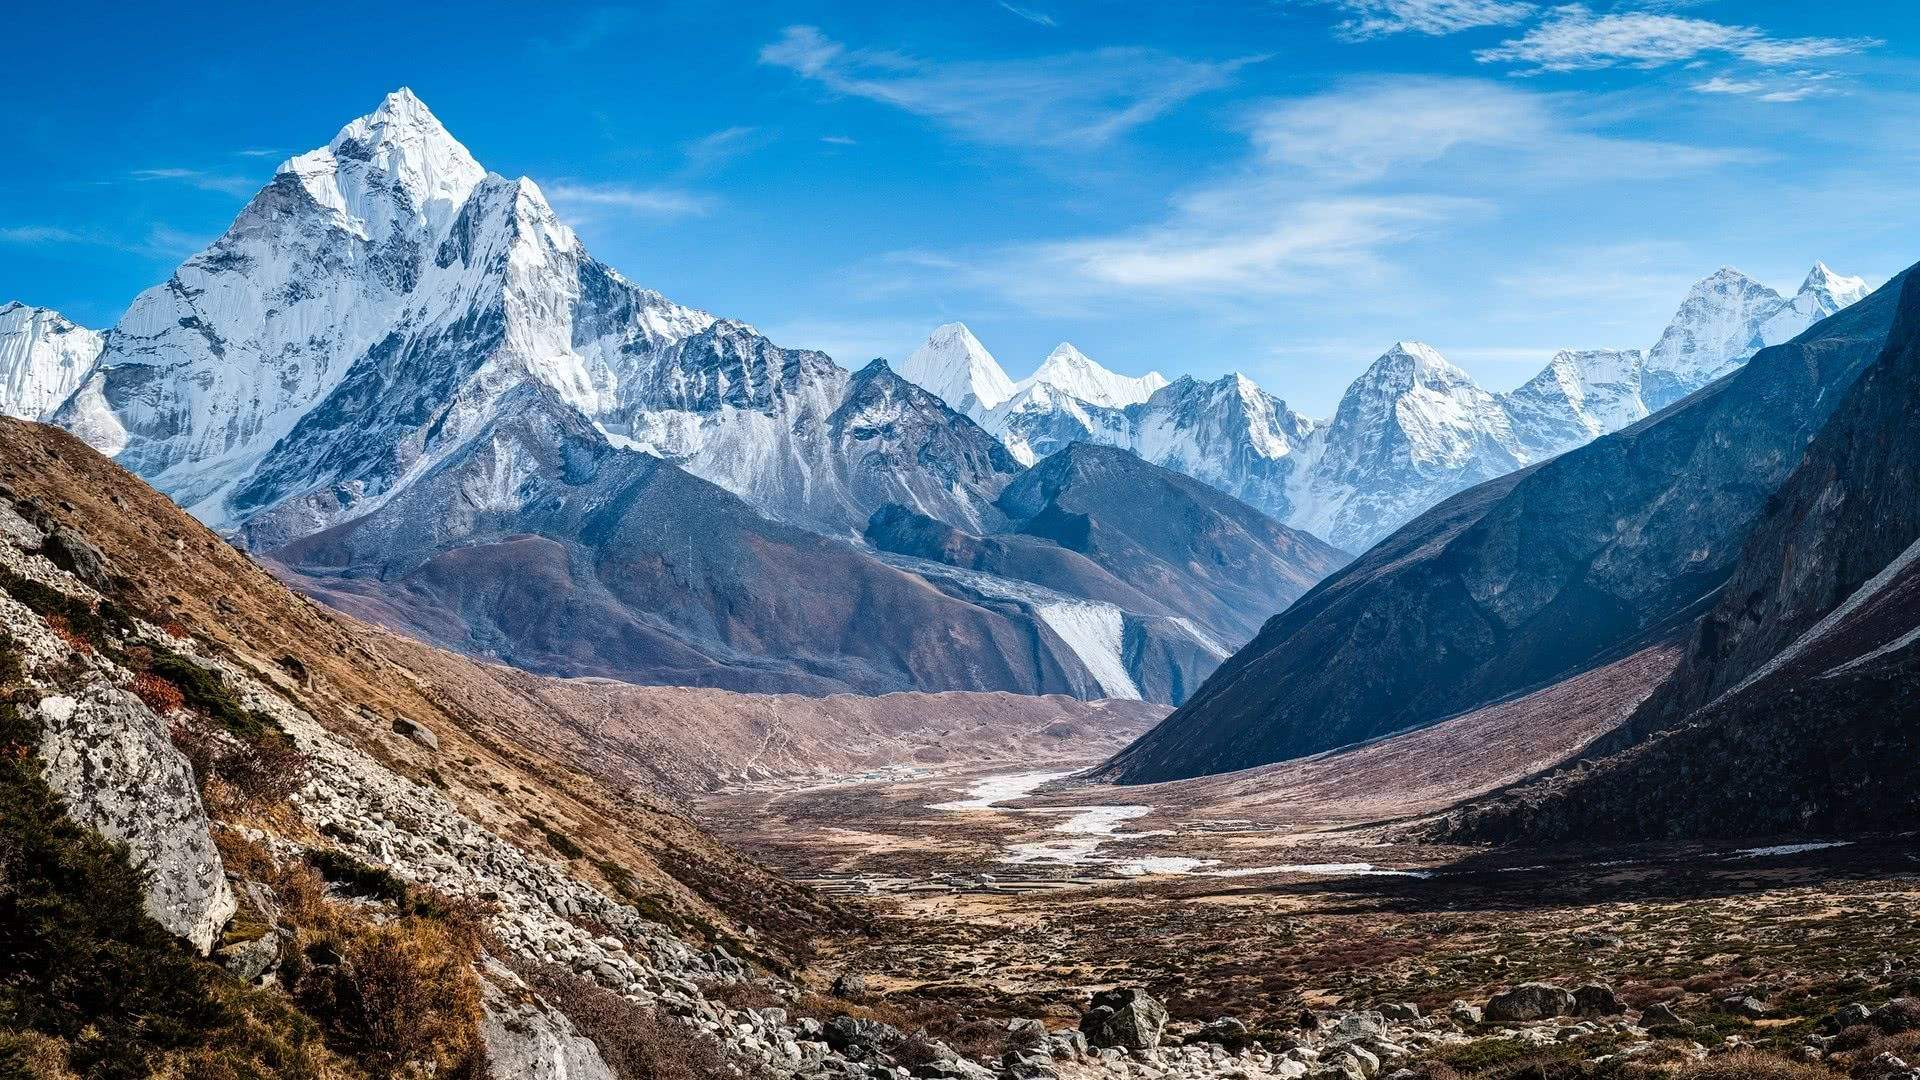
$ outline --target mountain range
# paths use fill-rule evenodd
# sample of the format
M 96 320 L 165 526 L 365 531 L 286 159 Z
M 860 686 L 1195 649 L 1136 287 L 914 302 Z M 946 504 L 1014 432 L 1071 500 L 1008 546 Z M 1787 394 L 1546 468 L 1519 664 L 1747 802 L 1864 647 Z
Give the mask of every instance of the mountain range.
M 1783 342 L 1865 295 L 1866 283 L 1816 264 L 1792 298 L 1726 267 L 1693 286 L 1658 342 L 1648 350 L 1565 350 L 1554 355 L 1540 373 L 1512 392 L 1489 392 L 1427 344 L 1406 340 L 1393 345 L 1348 387 L 1330 420 L 1308 418 L 1237 373 L 1207 383 L 1187 376 L 1168 384 L 1157 372 L 1135 379 L 1107 371 L 1070 344 L 1060 344 L 1033 375 L 1016 383 L 964 324 L 939 326 L 900 366 L 901 375 L 927 388 L 995 434 L 1022 463 L 1031 463 L 1077 440 L 1129 448 L 1148 460 L 1205 481 L 1291 525 L 1358 553 L 1451 494 L 1568 450 L 1632 423 L 1727 374 L 1762 347 Z
M 779 347 L 748 325 L 674 303 L 593 259 L 531 181 L 490 175 L 411 92 L 399 90 L 320 148 L 288 159 L 222 235 L 97 336 L 44 311 L 6 310 L 9 408 L 66 427 L 316 594 L 426 640 L 545 672 L 752 690 L 842 691 L 993 690 L 1178 701 L 1257 626 L 1343 560 L 1341 553 L 1271 521 L 1256 526 L 1270 557 L 1229 581 L 1214 570 L 1239 556 L 1206 548 L 1217 537 L 1246 535 L 1248 509 L 1140 462 L 1133 482 L 1169 492 L 1168 551 L 1128 554 L 1166 571 L 1160 594 L 1117 588 L 1100 564 L 1117 532 L 1093 527 L 1072 539 L 1033 531 L 1034 513 L 1009 517 L 1005 497 L 1028 470 L 998 439 L 879 361 L 849 372 L 818 351 Z M 878 549 L 865 540 L 877 518 L 906 513 L 980 539 L 1014 531 L 1038 546 L 1076 569 L 1036 583 Z M 1051 359 L 1049 375 L 1101 400 L 1145 397 L 1159 381 L 1112 379 L 1070 349 Z M 1019 389 L 981 384 L 988 398 Z
M 1416 518 L 1274 618 L 1176 713 L 1102 767 L 1107 778 L 1146 783 L 1237 769 L 1313 754 L 1416 728 L 1567 679 L 1651 644 L 1684 641 L 1697 618 L 1717 602 L 1746 604 L 1751 588 L 1723 591 L 1759 521 L 1778 512 L 1775 495 L 1849 389 L 1888 343 L 1906 274 L 1854 305 L 1823 320 L 1788 343 L 1764 349 L 1733 373 L 1648 418 L 1557 457 L 1471 488 Z

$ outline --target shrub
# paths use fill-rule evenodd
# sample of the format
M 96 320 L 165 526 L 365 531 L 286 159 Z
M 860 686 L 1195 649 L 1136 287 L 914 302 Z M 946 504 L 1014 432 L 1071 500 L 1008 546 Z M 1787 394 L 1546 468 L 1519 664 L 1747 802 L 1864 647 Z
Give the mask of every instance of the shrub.
M 571 860 L 587 856 L 587 851 L 570 837 L 554 828 L 543 819 L 535 815 L 526 815 L 525 820 L 534 830 L 540 833 L 550 847 L 564 858 Z
M 462 940 L 460 932 L 436 919 L 408 917 L 381 924 L 342 922 L 306 944 L 308 964 L 294 987 L 296 1000 L 322 1024 L 335 1048 L 365 1063 L 377 1075 L 406 1075 L 410 1070 L 437 1076 L 484 1076 L 485 1051 L 480 1032 L 482 1013 L 480 988 L 473 968 L 478 950 Z
M 163 715 L 185 706 L 185 696 L 174 684 L 148 671 L 137 676 L 132 687 L 134 694 L 154 712 Z
M 172 684 L 182 695 L 187 706 L 210 719 L 244 742 L 255 745 L 272 743 L 284 746 L 289 744 L 288 736 L 271 717 L 259 711 L 245 708 L 217 672 L 195 663 L 175 653 L 156 649 L 150 668 L 152 674 Z
M 1675 1080 L 1834 1080 L 1842 1075 L 1817 1065 L 1792 1060 L 1772 1054 L 1751 1050 L 1740 1050 L 1681 1067 Z

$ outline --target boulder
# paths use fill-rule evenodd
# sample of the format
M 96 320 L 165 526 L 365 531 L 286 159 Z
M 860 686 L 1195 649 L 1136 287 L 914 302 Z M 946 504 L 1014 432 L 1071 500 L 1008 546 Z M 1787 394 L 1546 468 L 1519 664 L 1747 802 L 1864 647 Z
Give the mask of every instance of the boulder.
M 522 1078 L 526 1080 L 616 1080 L 593 1041 L 578 1032 L 567 1017 L 538 997 L 513 972 L 489 958 L 483 963 L 481 1032 L 492 1076 Z
M 1479 1007 L 1464 1001 L 1456 1000 L 1449 1007 L 1447 1017 L 1455 1024 L 1462 1027 L 1472 1027 L 1483 1022 L 1483 1010 Z
M 131 693 L 111 686 L 91 686 L 79 697 L 48 697 L 36 707 L 42 730 L 38 751 L 47 784 L 63 798 L 72 820 L 126 846 L 131 863 L 148 871 L 145 909 L 161 925 L 207 956 L 237 908 L 189 762 L 173 745 L 165 723 Z
M 1095 993 L 1089 1009 L 1082 1019 L 1080 1029 L 1094 1047 L 1138 1050 L 1158 1047 L 1168 1016 L 1166 1008 L 1142 988 L 1122 988 Z
M 889 1051 L 904 1041 L 905 1035 L 896 1028 L 883 1022 L 841 1015 L 828 1020 L 823 1027 L 823 1039 L 830 1047 L 850 1057 L 861 1058 Z
M 279 931 L 270 930 L 257 937 L 228 944 L 217 950 L 216 957 L 234 978 L 249 984 L 260 984 L 277 968 L 282 952 L 282 941 Z
M 391 724 L 392 731 L 433 751 L 439 751 L 439 741 L 433 731 L 425 726 L 402 715 L 396 715 Z
M 1235 1017 L 1222 1017 L 1209 1022 L 1186 1040 L 1190 1043 L 1205 1043 L 1217 1045 L 1232 1051 L 1243 1050 L 1251 1044 L 1251 1035 L 1245 1023 Z
M 1769 1014 L 1770 1010 L 1762 1001 L 1750 995 L 1735 995 L 1721 1000 L 1720 1005 L 1726 1011 L 1750 1019 L 1759 1019 Z
M 1680 1016 L 1666 1003 L 1654 1003 L 1641 1012 L 1641 1026 L 1664 1026 L 1691 1027 L 1690 1023 Z
M 1573 992 L 1574 1004 L 1573 1015 L 1584 1017 L 1594 1017 L 1620 1015 L 1625 1009 L 1618 1001 L 1612 988 L 1602 984 L 1595 983 L 1580 986 Z
M 1347 1013 L 1340 1016 L 1333 1025 L 1327 1036 L 1330 1042 L 1343 1043 L 1366 1039 L 1380 1039 L 1386 1036 L 1386 1019 L 1380 1011 L 1367 1010 Z
M 1381 1005 L 1379 1011 L 1386 1020 L 1394 1022 L 1411 1022 L 1419 1020 L 1422 1014 L 1418 1006 L 1412 1003 L 1389 1003 Z
M 1531 982 L 1518 985 L 1495 995 L 1488 1002 L 1484 1011 L 1485 1019 L 1494 1022 L 1527 1022 L 1572 1014 L 1575 1003 L 1574 995 L 1565 989 L 1547 983 Z
M 50 561 L 94 589 L 104 592 L 111 588 L 112 578 L 105 555 L 79 532 L 60 524 L 49 531 L 41 545 L 41 553 Z
M 848 972 L 842 972 L 833 979 L 829 989 L 833 995 L 843 997 L 857 997 L 866 994 L 866 984 L 863 974 Z

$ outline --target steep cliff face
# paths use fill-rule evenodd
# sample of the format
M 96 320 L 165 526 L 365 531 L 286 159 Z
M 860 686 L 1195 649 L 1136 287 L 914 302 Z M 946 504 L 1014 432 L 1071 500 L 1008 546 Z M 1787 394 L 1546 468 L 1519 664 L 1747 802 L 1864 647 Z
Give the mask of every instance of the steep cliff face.
M 1308 754 L 1436 720 L 1577 671 L 1652 635 L 1672 634 L 1727 579 L 1752 528 L 1848 387 L 1883 348 L 1893 323 L 1903 277 L 1787 344 L 1764 350 L 1736 374 L 1645 421 L 1545 463 L 1467 491 L 1430 511 L 1324 582 L 1273 621 L 1173 716 L 1106 766 L 1106 775 L 1126 781 L 1164 780 L 1232 769 Z
M 1909 284 L 1885 351 L 1849 390 L 1754 528 L 1716 605 L 1700 622 L 1679 668 L 1626 724 L 1586 752 L 1580 766 L 1459 814 L 1451 828 L 1463 835 L 1500 839 L 1608 839 L 1910 828 L 1920 817 L 1920 534 L 1920 316 L 1920 290 Z

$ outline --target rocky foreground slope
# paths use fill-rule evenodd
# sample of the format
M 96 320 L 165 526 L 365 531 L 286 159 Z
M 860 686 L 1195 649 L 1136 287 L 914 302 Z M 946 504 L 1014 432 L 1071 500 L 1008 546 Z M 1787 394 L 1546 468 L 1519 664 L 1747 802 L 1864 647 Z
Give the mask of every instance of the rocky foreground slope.
M 1105 776 L 1129 783 L 1174 779 L 1280 761 L 1419 726 L 1570 676 L 1653 640 L 1680 636 L 1733 570 L 1750 533 L 1816 433 L 1889 338 L 1905 275 L 1788 343 L 1764 350 L 1733 374 L 1653 417 L 1537 466 L 1470 489 L 1431 510 L 1325 581 L 1272 621 L 1169 719 L 1103 767 Z
M 388 638 L 298 598 L 158 494 L 55 428 L 0 421 L 0 744 L 0 945 L 9 960 L 0 988 L 0 1067 L 29 1062 L 31 1075 L 448 1076 L 629 1077 L 757 1072 L 845 1074 L 850 1064 L 822 1024 L 850 1008 L 796 986 L 815 934 L 852 925 L 847 916 L 712 840 L 650 789 L 663 784 L 633 764 L 647 750 L 615 742 L 595 771 L 577 767 L 588 746 L 537 729 L 578 724 L 569 702 L 609 726 L 625 703 L 615 694 L 574 698 L 568 684 L 530 687 L 454 656 Z M 1086 706 L 1059 700 L 984 725 L 1012 732 L 1072 723 Z M 727 985 L 749 985 L 796 1008 L 736 1009 L 714 1000 Z M 796 766 L 768 740 L 767 775 Z M 697 741 L 685 730 L 653 734 L 660 748 Z M 871 711 L 844 730 L 872 732 L 881 719 Z M 800 730 L 825 740 L 820 718 Z

